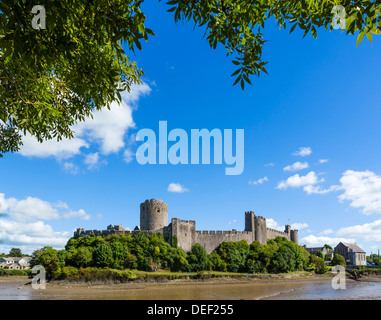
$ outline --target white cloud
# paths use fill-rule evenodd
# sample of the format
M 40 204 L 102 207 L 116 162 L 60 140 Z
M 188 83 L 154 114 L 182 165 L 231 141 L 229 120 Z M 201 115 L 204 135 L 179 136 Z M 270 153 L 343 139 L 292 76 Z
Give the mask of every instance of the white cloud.
M 286 171 L 297 171 L 305 169 L 309 167 L 309 166 L 308 162 L 296 162 L 291 165 L 286 166 L 283 170 Z
M 21 146 L 19 153 L 24 156 L 31 157 L 36 157 L 45 158 L 53 156 L 60 160 L 61 159 L 66 159 L 72 157 L 81 153 L 81 148 L 88 148 L 90 144 L 81 138 L 67 139 L 65 138 L 60 141 L 57 141 L 53 139 L 45 141 L 42 143 L 38 142 L 36 138 L 32 137 L 28 132 L 23 138 L 23 146 Z
M 63 159 L 67 159 L 82 153 L 82 148 L 88 148 L 94 144 L 99 148 L 99 152 L 106 155 L 119 152 L 125 145 L 126 134 L 130 128 L 134 128 L 135 124 L 132 117 L 133 110 L 136 109 L 136 104 L 140 97 L 148 94 L 152 90 L 147 84 L 143 83 L 142 85 L 136 86 L 132 86 L 130 93 L 126 92 L 122 92 L 122 102 L 119 104 L 115 102 L 111 103 L 110 109 L 104 108 L 100 111 L 93 111 L 93 118 L 89 117 L 83 122 L 79 122 L 71 128 L 75 131 L 73 139 L 63 139 L 62 141 L 50 140 L 40 143 L 33 137 L 27 134 L 23 139 L 23 145 L 19 153 L 24 156 L 45 158 L 48 157 L 54 157 L 59 160 Z
M 133 128 L 135 124 L 132 117 L 132 108 L 123 102 L 120 104 L 114 102 L 110 104 L 110 109 L 104 109 L 100 111 L 95 111 L 93 114 L 93 118 L 88 118 L 83 122 L 78 123 L 74 128 L 77 136 L 84 136 L 91 142 L 97 142 L 100 146 L 100 151 L 104 154 L 116 153 L 125 146 L 124 137 L 129 128 Z
M 32 221 L 38 219 L 50 220 L 59 218 L 59 214 L 57 209 L 53 207 L 50 203 L 33 197 L 28 197 L 24 200 L 18 200 L 14 198 L 10 198 L 6 199 L 4 194 L 2 192 L 0 195 L 0 205 L 1 213 L 6 214 L 14 220 L 27 222 Z
M 306 245 L 308 247 L 321 247 L 325 245 L 323 244 L 327 244 L 331 246 L 331 247 L 335 247 L 339 242 L 345 242 L 354 243 L 356 239 L 352 238 L 332 237 L 310 235 L 304 237 L 301 239 L 299 239 L 299 243 L 302 245 Z
M 64 172 L 65 171 L 69 173 L 74 175 L 78 173 L 79 171 L 79 170 L 78 166 L 71 162 L 64 162 L 63 165 Z
M 306 223 L 295 223 L 291 224 L 291 229 L 301 230 L 307 228 L 308 228 L 308 224 Z
M 264 182 L 269 181 L 269 180 L 267 176 L 264 177 L 254 181 L 249 181 L 249 184 L 255 185 L 259 184 L 263 184 Z
M 266 219 L 266 227 L 269 228 L 281 231 L 283 232 L 285 228 L 284 226 L 280 226 L 278 223 L 278 222 L 271 218 L 267 218 L 269 219 Z
M 334 230 L 330 229 L 325 229 L 327 230 L 324 230 L 318 234 L 320 235 L 323 236 L 321 235 L 326 235 L 334 233 Z
M 170 183 L 167 190 L 168 191 L 170 192 L 181 193 L 189 191 L 189 190 L 181 185 L 182 184 L 176 183 Z
M 80 218 L 82 220 L 90 220 L 91 216 L 82 209 L 77 210 L 79 211 L 69 211 L 63 214 L 63 217 L 68 219 L 69 218 Z
M 87 220 L 91 217 L 82 209 L 76 211 L 70 210 L 68 204 L 62 201 L 57 201 L 55 204 L 30 196 L 23 200 L 19 200 L 15 198 L 5 198 L 5 194 L 0 193 L 0 213 L 5 215 L 13 220 L 27 223 L 28 222 L 32 222 L 38 220 L 48 220 L 59 219 L 63 217 L 67 218 L 71 217 L 75 217 Z
M 97 165 L 99 160 L 99 153 L 97 152 L 95 153 L 91 153 L 86 155 L 84 161 L 84 163 L 89 167 L 87 168 L 91 170 L 95 168 L 96 168 Z
M 346 200 L 351 201 L 350 206 L 356 208 L 361 208 L 361 212 L 368 215 L 373 213 L 377 213 L 381 214 L 381 176 L 377 175 L 373 172 L 367 170 L 365 171 L 346 170 L 340 180 L 341 184 L 340 189 L 344 190 L 344 193 L 339 196 L 339 200 L 342 201 Z
M 295 156 L 299 156 L 304 157 L 309 155 L 313 152 L 312 151 L 310 147 L 300 147 L 300 148 L 292 154 Z
M 303 190 L 309 194 L 323 194 L 338 190 L 338 186 L 335 185 L 331 186 L 327 189 L 323 188 L 317 184 L 324 182 L 323 178 L 319 179 L 317 175 L 314 171 L 310 171 L 307 175 L 303 176 L 296 174 L 290 177 L 286 180 L 280 181 L 275 189 L 285 190 L 289 188 L 298 188 L 303 187 Z
M 369 223 L 368 223 L 361 225 L 357 225 L 349 227 L 345 227 L 338 230 L 336 233 L 338 236 L 349 237 L 355 237 L 356 239 L 360 239 L 365 241 L 374 242 L 381 242 L 381 219 L 380 219 Z
M 28 197 L 22 200 L 14 198 L 5 198 L 4 194 L 0 192 L 0 238 L 1 248 L 16 245 L 30 250 L 39 248 L 46 245 L 62 248 L 66 244 L 67 240 L 71 237 L 72 233 L 66 232 L 55 232 L 50 225 L 46 224 L 43 220 L 49 220 L 65 218 L 75 218 L 85 220 L 89 220 L 91 216 L 82 209 L 75 211 L 70 209 L 66 202 L 58 201 L 54 204 L 34 197 Z
M 266 219 L 266 224 L 267 228 L 269 228 L 277 230 L 284 232 L 285 228 L 285 226 L 280 226 L 278 223 L 278 222 L 271 218 L 267 218 L 269 219 Z M 300 230 L 308 227 L 308 224 L 306 223 L 295 223 L 291 224 L 291 229 L 293 229 Z
M 266 167 L 271 167 L 275 166 L 275 164 L 271 162 L 263 165 Z
M 127 163 L 129 163 L 133 161 L 135 155 L 130 149 L 126 149 L 123 154 L 124 161 Z
M 67 232 L 54 232 L 51 226 L 41 221 L 37 221 L 29 223 L 4 219 L 0 219 L 0 238 L 2 242 L 2 245 L 11 246 L 23 246 L 26 250 L 30 249 L 30 250 L 42 247 L 47 245 L 49 246 L 63 248 L 68 240 L 71 236 L 71 233 Z
M 303 187 L 316 184 L 324 181 L 324 179 L 319 179 L 315 172 L 313 170 L 306 175 L 301 177 L 298 173 L 290 177 L 285 181 L 283 181 L 279 182 L 276 188 L 279 189 L 284 189 L 284 190 L 290 187 L 291 188 L 296 188 Z
M 327 189 L 325 189 L 320 186 L 318 186 L 308 185 L 303 188 L 307 193 L 308 194 L 325 194 L 334 191 L 338 190 L 340 188 L 336 185 L 333 185 L 331 186 Z
M 323 164 L 321 163 L 327 163 L 328 161 L 328 159 L 319 159 L 319 163 Z

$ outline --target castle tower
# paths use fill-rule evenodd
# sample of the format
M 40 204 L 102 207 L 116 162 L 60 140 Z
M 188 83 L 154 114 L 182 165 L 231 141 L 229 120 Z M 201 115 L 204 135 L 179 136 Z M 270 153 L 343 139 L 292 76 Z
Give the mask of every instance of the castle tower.
M 291 230 L 291 235 L 290 240 L 297 244 L 298 244 L 298 230 Z
M 140 228 L 143 232 L 143 230 L 152 231 L 161 229 L 166 226 L 168 226 L 168 209 L 167 205 L 162 200 L 154 199 L 150 199 L 152 200 L 147 200 L 143 203 L 140 204 Z
M 267 242 L 267 234 L 266 219 L 261 216 L 254 216 L 255 234 L 255 240 L 259 241 L 262 244 L 266 244 Z
M 247 211 L 249 212 L 245 212 L 245 231 L 253 233 L 252 234 L 252 241 L 256 240 L 255 239 L 255 215 L 253 211 Z

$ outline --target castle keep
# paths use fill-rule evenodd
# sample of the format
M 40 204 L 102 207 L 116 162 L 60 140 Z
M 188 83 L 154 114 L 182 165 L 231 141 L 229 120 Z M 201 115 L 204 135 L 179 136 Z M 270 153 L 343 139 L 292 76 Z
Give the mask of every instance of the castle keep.
M 266 219 L 261 216 L 257 216 L 251 211 L 245 212 L 245 227 L 244 231 L 238 231 L 234 230 L 230 231 L 202 231 L 196 230 L 196 224 L 195 220 L 181 220 L 177 218 L 172 218 L 170 224 L 168 224 L 168 206 L 162 200 L 152 199 L 140 204 L 140 228 L 136 226 L 133 231 L 123 229 L 123 225 L 109 225 L 106 230 L 85 230 L 79 227 L 74 233 L 75 237 L 93 234 L 128 234 L 135 235 L 140 232 L 153 233 L 162 233 L 167 240 L 171 242 L 172 236 L 176 236 L 178 244 L 184 251 L 189 252 L 194 244 L 199 243 L 204 247 L 207 253 L 211 253 L 215 249 L 223 242 L 245 240 L 250 244 L 256 240 L 262 244 L 266 244 L 268 240 L 280 236 L 284 237 L 298 244 L 298 230 L 291 230 L 291 225 L 286 225 L 284 232 L 266 227 Z

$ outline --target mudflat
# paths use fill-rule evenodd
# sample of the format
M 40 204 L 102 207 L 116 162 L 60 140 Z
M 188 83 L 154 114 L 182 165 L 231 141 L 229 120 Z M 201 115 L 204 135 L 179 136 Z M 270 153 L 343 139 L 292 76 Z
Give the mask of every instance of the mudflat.
M 361 281 L 346 279 L 347 290 L 333 290 L 331 283 L 332 277 L 327 275 L 321 276 L 312 276 L 306 277 L 284 277 L 280 278 L 243 280 L 224 278 L 201 280 L 171 280 L 163 282 L 151 282 L 137 281 L 125 283 L 100 283 L 94 284 L 84 283 L 74 283 L 67 281 L 56 281 L 48 282 L 45 290 L 35 290 L 31 288 L 30 281 L 27 277 L 10 277 L 0 280 L 8 282 L 0 292 L 0 299 L 61 300 L 226 300 L 291 299 L 381 299 L 381 277 L 369 277 Z M 9 282 L 12 278 L 18 281 Z M 12 294 L 7 297 L 7 292 Z

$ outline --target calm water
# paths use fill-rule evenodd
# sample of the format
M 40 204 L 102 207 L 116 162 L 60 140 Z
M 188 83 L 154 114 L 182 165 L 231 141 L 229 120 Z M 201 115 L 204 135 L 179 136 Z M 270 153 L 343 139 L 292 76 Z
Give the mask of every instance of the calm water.
M 65 300 L 71 299 L 80 300 L 102 299 L 117 300 L 163 300 L 199 299 L 214 300 L 225 299 L 229 300 L 240 299 L 252 300 L 257 299 L 273 299 L 277 300 L 294 299 L 376 299 L 381 300 L 381 281 L 363 282 L 347 281 L 346 290 L 334 290 L 329 280 L 310 281 L 306 280 L 288 281 L 263 281 L 219 283 L 210 283 L 206 282 L 192 283 L 126 284 L 107 286 L 60 286 L 48 287 L 44 290 L 35 290 L 28 286 L 23 286 L 24 281 L 5 283 L 0 282 L 0 300 L 50 300 L 54 299 Z

